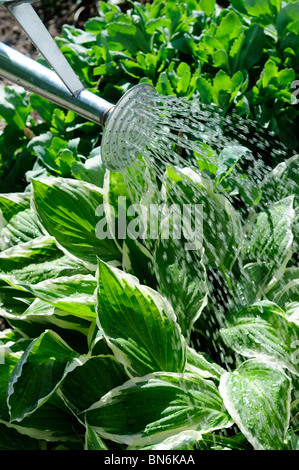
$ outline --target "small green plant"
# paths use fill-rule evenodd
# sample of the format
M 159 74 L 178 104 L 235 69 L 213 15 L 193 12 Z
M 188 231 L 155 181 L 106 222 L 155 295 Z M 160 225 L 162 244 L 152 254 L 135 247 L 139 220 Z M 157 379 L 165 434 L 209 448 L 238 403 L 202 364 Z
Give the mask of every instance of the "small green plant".
M 86 87 L 114 104 L 131 86 L 141 82 L 152 83 L 160 94 L 186 96 L 221 108 L 224 115 L 228 115 L 234 110 L 239 114 L 253 119 L 259 127 L 270 131 L 289 148 L 298 150 L 297 128 L 299 112 L 292 83 L 299 79 L 298 2 L 267 2 L 254 6 L 245 1 L 231 2 L 230 8 L 220 9 L 213 1 L 190 0 L 182 2 L 156 0 L 144 5 L 132 1 L 132 8 L 123 13 L 118 6 L 100 1 L 98 17 L 87 20 L 84 31 L 68 25 L 64 26 L 61 37 L 57 38 L 57 43 Z M 79 137 L 80 162 L 87 158 L 93 147 L 100 144 L 102 130 L 96 124 L 84 122 L 80 117 L 55 108 L 41 98 L 33 95 L 29 98 L 19 90 L 7 88 L 1 92 L 0 115 L 8 124 L 0 137 L 0 143 L 2 191 L 19 191 L 24 189 L 24 175 L 36 159 L 43 159 L 35 151 L 30 139 L 49 133 L 66 141 Z M 37 112 L 42 119 L 35 117 Z

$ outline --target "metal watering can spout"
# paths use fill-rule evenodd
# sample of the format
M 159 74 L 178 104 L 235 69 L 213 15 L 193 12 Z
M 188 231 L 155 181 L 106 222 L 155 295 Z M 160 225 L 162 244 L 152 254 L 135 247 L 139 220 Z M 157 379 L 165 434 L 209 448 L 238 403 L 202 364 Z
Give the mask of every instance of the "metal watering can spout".
M 133 136 L 139 141 L 134 145 L 135 151 L 128 142 L 129 134 L 134 134 L 134 128 L 136 124 L 136 119 L 141 119 L 140 110 L 150 94 L 156 93 L 152 85 L 144 84 L 137 85 L 129 90 L 115 105 L 86 90 L 35 11 L 30 4 L 34 0 L 24 0 L 20 1 L 10 0 L 0 0 L 0 5 L 4 5 L 16 19 L 27 35 L 52 68 L 52 70 L 0 42 L 0 76 L 23 87 L 29 91 L 39 95 L 60 106 L 73 111 L 89 120 L 104 126 L 101 148 L 103 162 L 110 171 L 120 171 L 134 161 L 141 152 L 145 137 Z M 150 127 L 145 117 L 142 126 L 145 132 Z

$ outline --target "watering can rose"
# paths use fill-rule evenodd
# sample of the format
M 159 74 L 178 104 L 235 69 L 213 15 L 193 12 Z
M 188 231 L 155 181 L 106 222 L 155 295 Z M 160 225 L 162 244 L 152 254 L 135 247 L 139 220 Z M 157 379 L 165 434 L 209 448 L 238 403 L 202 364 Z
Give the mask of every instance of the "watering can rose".
M 174 204 L 168 205 L 164 203 L 160 204 L 151 204 L 148 206 L 140 203 L 136 204 L 126 205 L 127 199 L 125 196 L 118 196 L 117 215 L 114 206 L 108 203 L 104 203 L 99 205 L 96 210 L 96 216 L 101 217 L 96 226 L 96 237 L 102 240 L 107 238 L 123 240 L 128 237 L 135 240 L 156 239 L 161 239 L 184 240 L 184 248 L 187 250 L 198 250 L 202 248 L 203 232 L 203 208 L 202 204 Z

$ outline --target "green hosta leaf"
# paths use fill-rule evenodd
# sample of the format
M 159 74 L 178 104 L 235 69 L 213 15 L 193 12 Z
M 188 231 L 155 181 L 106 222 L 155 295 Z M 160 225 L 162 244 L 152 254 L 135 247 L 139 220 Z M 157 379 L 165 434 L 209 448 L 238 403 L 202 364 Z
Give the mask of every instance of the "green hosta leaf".
M 69 413 L 66 410 L 62 403 L 52 395 L 40 408 L 36 409 L 34 413 L 29 416 L 24 418 L 21 422 L 10 422 L 9 409 L 7 403 L 8 387 L 12 372 L 17 365 L 21 357 L 24 350 L 22 347 L 23 342 L 19 341 L 6 347 L 2 357 L 3 359 L 0 369 L 0 423 L 7 425 L 9 429 L 14 429 L 24 435 L 37 439 L 44 439 L 53 441 L 77 438 L 76 432 L 78 432 L 78 421 Z M 6 435 L 9 436 L 9 430 Z
M 220 429 L 231 425 L 230 418 L 226 412 L 219 394 L 218 390 L 214 384 L 191 374 L 168 374 L 160 372 L 133 379 L 112 390 L 99 401 L 86 410 L 86 420 L 102 437 L 133 446 L 151 445 L 159 442 L 182 431 L 193 430 L 200 432 L 208 432 L 214 429 Z
M 61 248 L 70 254 L 92 265 L 96 265 L 96 257 L 109 261 L 120 259 L 120 254 L 113 240 L 107 238 L 101 240 L 97 237 L 96 228 L 99 218 L 96 214 L 97 208 L 103 204 L 103 195 L 101 189 L 86 182 L 75 180 L 59 178 L 47 178 L 42 181 L 32 180 L 34 199 L 33 199 L 35 210 L 44 228 L 50 235 L 54 237 Z
M 115 268 L 111 267 L 99 260 L 97 302 L 97 310 L 99 322 L 108 343 L 117 358 L 124 366 L 126 370 L 131 376 L 144 375 L 149 372 L 161 370 L 179 372 L 184 371 L 185 361 L 185 343 L 176 320 L 172 307 L 159 293 L 146 286 L 139 284 L 138 279 Z
M 96 317 L 95 308 L 95 297 L 94 293 L 96 288 L 96 279 L 91 275 L 80 275 L 61 277 L 54 279 L 48 279 L 35 284 L 31 284 L 23 281 L 19 281 L 16 277 L 8 275 L 3 275 L 3 279 L 12 286 L 18 289 L 28 292 L 46 302 L 56 307 L 71 313 L 76 316 L 88 319 L 92 319 Z
M 0 246 L 1 251 L 11 247 L 19 243 L 27 242 L 33 239 L 44 235 L 42 232 L 40 227 L 37 222 L 34 212 L 30 209 L 25 209 L 24 211 L 20 211 L 10 218 L 9 222 L 4 226 L 1 231 Z
M 207 303 L 208 287 L 206 270 L 202 260 L 202 255 L 200 249 L 191 250 L 187 251 L 182 240 L 164 239 L 160 236 L 155 255 L 156 269 L 160 289 L 172 305 L 178 319 L 183 335 L 189 337 L 192 326 Z M 169 217 L 162 222 L 162 227 L 169 223 Z
M 10 451 L 21 450 L 25 451 L 30 450 L 41 450 L 41 442 L 38 440 L 21 434 L 16 430 L 5 425 L 0 423 L 0 450 L 5 451 Z
M 240 366 L 236 371 L 223 373 L 220 383 L 220 392 L 227 409 L 239 428 L 256 450 L 283 450 L 285 443 L 284 443 L 289 422 L 291 382 L 289 378 L 280 370 L 275 368 L 269 364 L 253 361 L 247 361 Z
M 201 441 L 202 437 L 201 433 L 197 431 L 193 430 L 189 430 L 187 431 L 183 431 L 173 436 L 167 438 L 161 442 L 152 446 L 147 446 L 143 449 L 148 450 L 162 451 L 165 450 L 193 450 L 195 444 Z M 138 449 L 138 447 L 134 449 Z M 131 449 L 131 447 L 128 448 Z
M 123 384 L 128 378 L 124 371 L 123 366 L 117 362 L 113 356 L 108 356 L 101 355 L 92 357 L 69 373 L 67 375 L 60 386 L 59 393 L 72 411 L 77 414 L 87 409 L 112 389 Z
M 44 262 L 49 259 L 56 258 L 62 255 L 62 254 L 56 245 L 54 239 L 45 236 L 41 236 L 26 242 L 20 243 L 0 252 L 0 272 L 8 272 L 14 270 L 14 269 L 19 270 L 31 264 L 42 262 Z
M 17 213 L 26 209 L 29 209 L 30 205 L 30 193 L 9 193 L 5 194 L 0 194 L 0 209 L 3 217 L 7 223 L 12 217 Z
M 291 196 L 271 205 L 264 211 L 257 214 L 255 219 L 250 228 L 249 234 L 242 247 L 242 255 L 244 264 L 252 262 L 257 262 L 262 263 L 268 266 L 268 281 L 273 277 L 278 270 L 284 269 L 292 254 L 292 249 L 293 237 L 292 228 L 295 218 L 295 212 L 293 207 L 294 197 Z
M 8 403 L 10 412 L 11 420 L 16 421 L 20 421 L 24 418 L 32 413 L 50 397 L 58 386 L 64 375 L 78 365 L 75 359 L 79 357 L 57 334 L 49 330 L 47 330 L 39 337 L 32 341 L 13 370 L 8 387 Z
M 226 272 L 230 270 L 235 261 L 240 249 L 243 236 L 240 218 L 238 213 L 226 197 L 215 192 L 211 182 L 208 178 L 204 178 L 191 169 L 187 168 L 174 171 L 168 171 L 168 178 L 169 186 L 167 189 L 167 194 L 171 201 L 177 203 L 180 207 L 184 204 L 196 204 L 202 207 L 202 227 L 198 229 L 202 231 L 202 237 L 204 252 L 204 261 L 207 260 L 208 265 L 225 270 Z
M 221 328 L 220 332 L 226 344 L 242 355 L 248 357 L 264 358 L 273 362 L 277 363 L 279 367 L 287 368 L 296 375 L 299 375 L 299 369 L 297 361 L 294 361 L 294 356 L 299 343 L 299 327 L 287 319 L 284 312 L 274 303 L 267 301 L 261 301 L 253 305 L 244 307 L 231 317 L 226 328 Z
M 84 350 L 82 347 L 82 343 L 85 345 L 90 326 L 90 321 L 71 314 L 71 313 L 57 308 L 39 299 L 35 299 L 25 311 L 22 315 L 14 313 L 8 311 L 4 312 L 1 311 L 2 316 L 8 321 L 11 326 L 26 335 L 30 338 L 34 338 L 40 335 L 47 329 L 51 329 L 57 333 L 72 347 L 76 350 Z
M 299 199 L 299 185 L 298 181 L 299 177 L 299 154 L 292 157 L 279 164 L 270 172 L 268 174 L 261 186 L 263 192 L 263 196 L 261 201 L 264 205 L 271 201 L 273 202 L 277 202 L 289 196 L 296 195 Z
M 100 437 L 93 429 L 93 428 L 86 423 L 85 443 L 84 450 L 109 450 L 105 443 L 103 441 Z
M 272 285 L 271 289 L 267 291 L 267 298 L 278 305 L 283 309 L 284 309 L 289 320 L 292 321 L 298 322 L 299 304 L 299 268 L 293 267 L 295 268 L 287 268 L 279 279 Z
M 187 356 L 186 371 L 194 374 L 198 374 L 202 377 L 205 378 L 219 381 L 220 377 L 226 371 L 220 366 L 211 360 L 206 354 L 200 353 L 194 349 L 188 346 L 187 351 Z

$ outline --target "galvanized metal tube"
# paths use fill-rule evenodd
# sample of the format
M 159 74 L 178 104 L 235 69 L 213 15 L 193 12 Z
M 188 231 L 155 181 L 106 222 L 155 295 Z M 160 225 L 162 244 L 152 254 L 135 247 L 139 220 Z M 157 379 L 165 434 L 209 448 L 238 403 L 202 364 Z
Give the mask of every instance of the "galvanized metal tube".
M 21 86 L 31 92 L 41 96 L 58 105 L 74 112 L 84 117 L 88 120 L 104 125 L 109 111 L 113 109 L 114 105 L 92 93 L 84 89 L 76 96 L 73 95 L 54 71 L 33 60 L 4 44 L 0 42 L 0 77 L 1 77 Z

